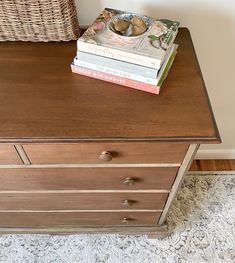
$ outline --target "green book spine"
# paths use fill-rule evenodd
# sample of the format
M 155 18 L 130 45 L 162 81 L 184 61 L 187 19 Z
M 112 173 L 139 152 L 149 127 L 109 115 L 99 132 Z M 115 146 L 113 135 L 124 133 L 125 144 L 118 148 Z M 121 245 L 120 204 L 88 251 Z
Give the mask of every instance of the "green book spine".
M 158 85 L 160 87 L 168 74 L 169 71 L 172 65 L 174 60 L 177 53 L 177 51 L 173 52 L 169 59 L 165 68 L 162 75 L 159 80 Z

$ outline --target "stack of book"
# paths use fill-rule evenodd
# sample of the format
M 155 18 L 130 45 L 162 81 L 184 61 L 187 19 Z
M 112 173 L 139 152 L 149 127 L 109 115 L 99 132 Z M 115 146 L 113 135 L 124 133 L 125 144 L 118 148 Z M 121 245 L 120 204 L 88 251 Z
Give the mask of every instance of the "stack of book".
M 159 94 L 160 88 L 163 82 L 166 77 L 173 62 L 177 51 L 177 46 L 174 41 L 178 31 L 179 22 L 165 19 L 154 20 L 149 17 L 132 13 L 128 13 L 113 9 L 105 8 L 94 22 L 77 41 L 77 53 L 72 63 L 71 67 L 73 72 L 79 74 L 95 78 L 152 93 Z

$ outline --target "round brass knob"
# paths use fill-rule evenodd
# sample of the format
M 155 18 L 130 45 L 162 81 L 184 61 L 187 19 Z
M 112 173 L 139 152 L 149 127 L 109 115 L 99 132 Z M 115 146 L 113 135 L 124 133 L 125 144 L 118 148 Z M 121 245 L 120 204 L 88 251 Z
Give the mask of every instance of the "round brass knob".
M 103 151 L 99 157 L 99 160 L 104 161 L 111 161 L 112 159 L 112 154 L 110 152 L 106 151 L 104 151 L 104 153 Z
M 125 180 L 123 181 L 123 185 L 124 184 L 128 186 L 131 186 L 135 184 L 135 179 L 130 177 L 129 177 L 125 178 Z
M 124 200 L 122 204 L 123 207 L 127 208 L 131 206 L 132 204 L 133 203 L 129 200 Z
M 125 217 L 122 219 L 122 223 L 127 224 L 129 223 L 130 219 Z

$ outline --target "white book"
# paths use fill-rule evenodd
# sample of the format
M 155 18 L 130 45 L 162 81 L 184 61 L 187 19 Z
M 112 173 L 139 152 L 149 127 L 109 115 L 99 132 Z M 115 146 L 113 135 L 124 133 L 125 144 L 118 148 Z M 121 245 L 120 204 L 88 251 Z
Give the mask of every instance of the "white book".
M 164 61 L 167 54 L 167 50 L 171 47 L 178 31 L 179 22 L 165 19 L 154 20 L 147 16 L 124 12 L 119 10 L 105 8 L 93 23 L 77 41 L 77 50 L 80 51 L 90 53 L 109 58 L 123 61 L 155 69 L 159 69 Z M 122 19 L 126 21 L 132 21 L 132 17 L 138 17 L 145 21 L 146 31 L 138 36 L 123 36 L 117 33 L 113 28 L 115 21 Z
M 144 66 L 126 62 L 119 60 L 109 58 L 85 52 L 77 51 L 77 58 L 82 61 L 90 63 L 94 63 L 94 60 L 97 65 L 104 65 L 114 69 L 126 72 L 133 74 L 141 75 L 148 78 L 156 78 L 159 71 L 158 69 L 148 68 L 150 67 L 144 67 Z
M 108 66 L 101 65 L 98 63 L 97 65 L 97 61 L 93 61 L 95 62 L 93 63 L 80 60 L 79 61 L 79 57 L 76 57 L 74 60 L 74 65 L 79 66 L 86 68 L 87 68 L 114 75 L 138 81 L 154 85 L 157 85 L 159 79 L 157 78 L 150 78 L 135 74 L 131 73 L 130 73 L 113 68 L 112 68 Z

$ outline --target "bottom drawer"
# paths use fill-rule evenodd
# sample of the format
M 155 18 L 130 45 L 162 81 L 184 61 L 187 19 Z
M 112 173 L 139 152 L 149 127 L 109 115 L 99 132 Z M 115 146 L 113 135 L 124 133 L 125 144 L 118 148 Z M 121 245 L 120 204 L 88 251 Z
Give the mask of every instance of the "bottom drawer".
M 3 227 L 46 227 L 61 226 L 102 225 L 156 225 L 160 217 L 161 213 L 149 212 L 117 212 L 114 211 L 110 212 L 0 212 L 0 228 Z
M 158 210 L 163 209 L 167 199 L 168 193 L 133 193 L 129 192 L 125 193 L 120 193 L 115 192 L 111 193 L 93 193 L 89 192 L 85 193 L 58 192 L 54 193 L 29 193 L 0 193 L 0 210 L 32 210 L 36 212 L 38 210 L 98 210 L 132 209 L 151 209 Z

